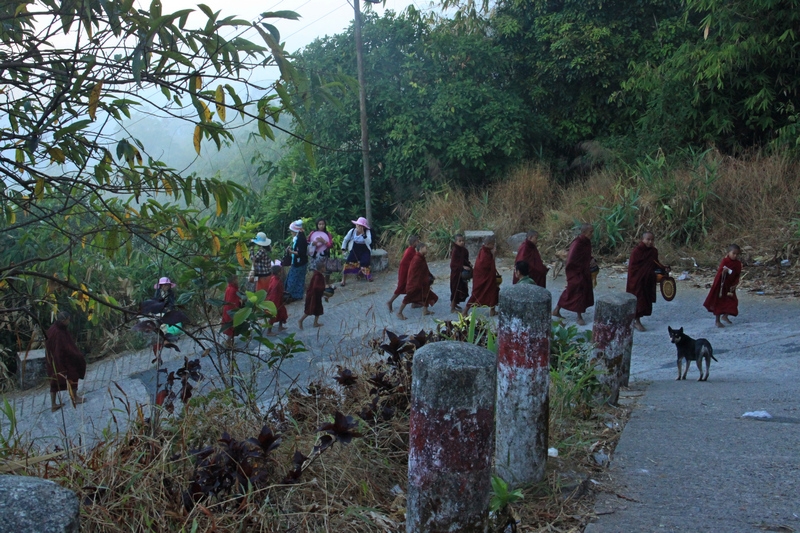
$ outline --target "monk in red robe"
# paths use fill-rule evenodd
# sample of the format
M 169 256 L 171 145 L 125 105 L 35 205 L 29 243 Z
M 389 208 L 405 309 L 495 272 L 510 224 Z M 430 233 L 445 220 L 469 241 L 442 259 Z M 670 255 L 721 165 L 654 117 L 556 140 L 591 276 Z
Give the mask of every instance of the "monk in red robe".
M 403 255 L 398 268 L 398 283 L 393 295 L 387 303 L 390 313 L 393 312 L 393 302 L 402 294 L 406 294 L 406 287 L 409 267 L 416 253 L 416 246 L 419 241 L 419 237 L 416 235 L 411 235 L 408 240 L 408 246 Z
M 580 235 L 573 241 L 570 247 L 565 267 L 565 272 L 567 280 L 567 285 L 552 313 L 554 317 L 565 318 L 559 313 L 562 308 L 577 313 L 577 325 L 586 325 L 582 315 L 588 307 L 594 306 L 593 284 L 590 269 L 590 264 L 592 260 L 592 253 L 591 238 L 593 234 L 593 226 L 589 224 L 582 224 Z
M 654 234 L 650 232 L 644 232 L 641 240 L 633 250 L 629 259 L 626 292 L 634 295 L 637 299 L 634 327 L 640 331 L 646 331 L 640 320 L 642 316 L 650 316 L 656 299 L 657 276 L 655 271 L 657 267 L 661 266 L 658 260 L 658 250 L 654 246 Z
M 458 234 L 454 236 L 454 242 L 451 250 L 450 273 L 450 290 L 451 312 L 461 311 L 460 303 L 466 301 L 469 295 L 469 289 L 468 282 L 463 276 L 463 272 L 472 272 L 472 268 L 469 258 L 469 252 L 465 246 L 465 240 L 463 235 Z
M 86 368 L 86 359 L 75 343 L 67 328 L 70 320 L 69 314 L 63 311 L 57 315 L 57 321 L 46 331 L 45 350 L 46 371 L 50 381 L 51 410 L 56 411 L 63 406 L 57 400 L 58 393 L 67 389 L 74 407 L 86 401 L 78 393 L 78 381 L 85 378 Z
M 484 243 L 479 252 L 473 270 L 473 287 L 472 294 L 467 304 L 466 311 L 475 306 L 485 306 L 490 308 L 490 316 L 495 316 L 495 307 L 499 300 L 499 287 L 497 283 L 498 274 L 496 268 L 494 255 L 496 248 L 496 240 L 494 236 L 489 236 L 484 241 Z
M 546 279 L 548 268 L 543 262 L 537 246 L 538 240 L 538 232 L 534 231 L 529 231 L 525 241 L 520 245 L 515 260 L 515 264 L 520 261 L 527 262 L 529 269 L 529 277 L 533 280 L 535 284 L 546 289 Z M 516 284 L 519 279 L 515 274 L 512 278 L 512 283 Z
M 416 246 L 416 253 L 409 267 L 406 288 L 406 293 L 401 306 L 397 314 L 400 319 L 406 320 L 403 311 L 407 304 L 417 304 L 423 307 L 422 315 L 427 315 L 434 314 L 427 307 L 432 306 L 438 301 L 438 296 L 431 290 L 431 286 L 435 278 L 430 271 L 427 263 L 426 256 L 428 249 L 425 243 L 419 242 Z
M 288 319 L 288 313 L 284 301 L 285 286 L 282 278 L 283 268 L 279 265 L 273 265 L 271 278 L 267 294 L 267 300 L 273 302 L 276 307 L 276 316 L 270 319 L 267 331 L 267 335 L 273 335 L 272 328 L 278 322 L 278 331 L 286 331 L 285 323 Z
M 223 334 L 228 337 L 228 344 L 232 345 L 234 335 L 233 320 L 233 316 L 237 310 L 241 307 L 242 303 L 238 294 L 239 288 L 237 275 L 233 274 L 229 276 L 224 298 L 224 303 L 222 309 L 222 320 Z
M 735 244 L 731 244 L 726 255 L 721 262 L 709 293 L 703 305 L 710 312 L 714 314 L 716 318 L 715 325 L 720 328 L 724 327 L 722 321 L 732 325 L 728 315 L 738 316 L 738 299 L 736 295 L 736 287 L 739 283 L 742 267 L 742 263 L 737 259 L 742 250 Z
M 304 313 L 303 317 L 299 320 L 299 327 L 302 331 L 304 320 L 309 316 L 314 316 L 313 327 L 320 327 L 324 324 L 319 323 L 319 316 L 323 315 L 324 311 L 322 301 L 326 286 L 324 274 L 325 268 L 325 261 L 317 261 L 306 295 L 305 302 Z

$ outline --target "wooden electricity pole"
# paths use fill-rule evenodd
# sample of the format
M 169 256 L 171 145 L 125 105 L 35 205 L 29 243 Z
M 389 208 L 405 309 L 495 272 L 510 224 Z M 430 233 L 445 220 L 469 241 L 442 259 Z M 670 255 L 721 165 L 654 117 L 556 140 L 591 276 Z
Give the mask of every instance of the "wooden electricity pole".
M 365 84 L 364 77 L 363 46 L 361 30 L 361 23 L 360 0 L 353 0 L 355 14 L 354 29 L 356 45 L 357 69 L 358 75 L 361 131 L 361 142 L 364 185 L 365 205 L 366 210 L 365 215 L 370 224 L 374 224 L 371 211 L 370 172 L 369 149 L 369 140 L 367 120 Z

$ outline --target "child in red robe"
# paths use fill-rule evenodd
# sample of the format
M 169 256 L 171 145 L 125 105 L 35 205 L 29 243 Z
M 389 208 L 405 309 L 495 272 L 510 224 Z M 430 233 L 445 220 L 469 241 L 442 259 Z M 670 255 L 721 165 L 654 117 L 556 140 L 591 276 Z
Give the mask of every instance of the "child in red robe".
M 582 315 L 588 307 L 594 306 L 593 282 L 591 272 L 592 253 L 591 238 L 593 234 L 593 225 L 584 223 L 581 227 L 581 233 L 571 244 L 566 263 L 565 270 L 567 281 L 567 285 L 552 313 L 554 317 L 565 318 L 559 313 L 562 308 L 577 313 L 576 324 L 581 325 L 586 325 Z
M 286 331 L 285 323 L 288 319 L 288 313 L 285 305 L 284 298 L 285 289 L 282 277 L 283 269 L 281 264 L 271 266 L 272 274 L 270 277 L 270 282 L 267 293 L 267 299 L 275 304 L 277 312 L 275 317 L 270 319 L 270 324 L 267 330 L 267 335 L 274 335 L 271 328 L 278 322 L 278 331 Z
M 469 252 L 465 245 L 464 235 L 458 234 L 454 236 L 454 242 L 451 251 L 450 270 L 451 312 L 461 311 L 460 303 L 466 301 L 469 295 L 469 288 L 467 279 L 464 279 L 463 275 L 465 271 L 471 274 L 472 268 L 469 258 Z
M 496 268 L 494 253 L 496 248 L 496 239 L 493 235 L 486 238 L 482 247 L 478 254 L 473 270 L 473 288 L 471 297 L 467 303 L 466 310 L 468 312 L 472 306 L 485 306 L 490 308 L 489 315 L 494 317 L 495 313 L 495 307 L 499 300 L 499 295 L 498 274 Z
M 629 260 L 626 292 L 634 295 L 637 299 L 634 326 L 638 331 L 646 331 L 640 320 L 643 316 L 652 316 L 653 304 L 656 300 L 656 289 L 657 281 L 656 268 L 661 265 L 658 260 L 658 250 L 654 246 L 654 234 L 648 231 L 643 233 L 641 242 L 633 249 Z
M 534 231 L 529 231 L 524 242 L 520 245 L 515 259 L 515 263 L 522 261 L 527 262 L 529 269 L 529 276 L 535 284 L 546 289 L 546 279 L 548 268 L 543 262 L 537 246 L 538 242 L 538 232 Z M 512 283 L 516 284 L 519 278 L 515 274 L 512 279 Z
M 398 271 L 398 283 L 393 295 L 387 303 L 390 313 L 393 312 L 393 302 L 402 294 L 406 294 L 406 287 L 409 267 L 416 253 L 416 246 L 419 241 L 419 237 L 416 235 L 411 235 L 408 239 L 408 245 L 399 264 Z
M 416 246 L 416 253 L 409 267 L 405 296 L 397 315 L 400 319 L 405 320 L 406 318 L 402 312 L 408 303 L 421 305 L 423 308 L 422 314 L 427 316 L 434 313 L 427 308 L 433 305 L 438 301 L 438 296 L 431 290 L 431 286 L 435 278 L 429 270 L 426 258 L 428 248 L 426 244 L 419 242 Z
M 239 296 L 239 286 L 237 274 L 232 274 L 227 278 L 227 283 L 222 310 L 222 322 L 221 327 L 225 328 L 222 333 L 228 337 L 227 342 L 228 346 L 232 346 L 234 334 L 233 321 L 233 316 L 238 309 L 242 306 L 242 302 Z
M 715 315 L 716 319 L 715 325 L 720 328 L 724 327 L 722 321 L 732 325 L 728 315 L 738 316 L 738 299 L 735 291 L 740 279 L 742 264 L 738 259 L 741 249 L 737 244 L 731 244 L 726 255 L 721 262 L 709 293 L 703 305 L 707 310 Z
M 299 327 L 302 331 L 304 320 L 309 316 L 314 316 L 313 327 L 320 327 L 324 324 L 319 323 L 319 318 L 324 312 L 322 300 L 326 286 L 324 275 L 325 265 L 324 261 L 317 261 L 306 295 L 304 311 L 304 315 L 299 321 Z

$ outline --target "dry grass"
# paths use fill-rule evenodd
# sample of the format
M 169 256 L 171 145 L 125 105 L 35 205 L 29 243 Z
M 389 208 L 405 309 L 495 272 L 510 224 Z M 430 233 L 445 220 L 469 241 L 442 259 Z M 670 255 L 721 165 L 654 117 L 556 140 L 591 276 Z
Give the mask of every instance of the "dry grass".
M 777 260 L 783 258 L 796 259 L 800 253 L 797 220 L 800 215 L 800 163 L 785 155 L 764 155 L 759 153 L 743 158 L 733 158 L 709 151 L 696 161 L 664 168 L 649 176 L 640 168 L 629 168 L 625 171 L 599 170 L 567 187 L 560 187 L 544 167 L 532 165 L 522 166 L 510 174 L 506 180 L 484 191 L 466 192 L 450 188 L 431 194 L 413 208 L 404 224 L 403 236 L 413 231 L 434 244 L 434 252 L 441 257 L 447 252 L 449 235 L 471 229 L 494 230 L 502 246 L 508 236 L 531 229 L 540 231 L 540 246 L 546 259 L 566 247 L 573 237 L 576 223 L 594 222 L 604 237 L 605 221 L 622 212 L 626 201 L 630 203 L 631 222 L 620 227 L 616 243 L 604 246 L 606 259 L 623 260 L 645 229 L 654 230 L 662 259 L 679 263 L 682 257 L 694 257 L 701 263 L 716 264 L 729 243 L 735 242 L 746 249 L 745 258 L 764 256 Z

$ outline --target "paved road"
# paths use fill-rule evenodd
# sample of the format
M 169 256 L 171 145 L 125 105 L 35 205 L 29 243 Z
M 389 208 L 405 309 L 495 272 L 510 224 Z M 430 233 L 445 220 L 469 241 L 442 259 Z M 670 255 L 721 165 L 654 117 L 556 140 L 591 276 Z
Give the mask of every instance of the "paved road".
M 706 293 L 692 282 L 678 282 L 678 298 L 672 302 L 657 302 L 653 316 L 643 320 L 649 331 L 635 334 L 631 378 L 636 386 L 645 390 L 612 458 L 613 490 L 598 497 L 598 521 L 588 526 L 587 533 L 673 531 L 743 532 L 748 531 L 800 531 L 800 354 L 799 301 L 779 300 L 741 293 L 741 313 L 732 328 L 713 328 L 713 317 L 700 306 Z M 103 429 L 124 428 L 136 404 L 147 405 L 152 397 L 152 355 L 147 351 L 119 356 L 90 365 L 85 383 L 81 383 L 88 403 L 50 414 L 46 388 L 8 395 L 25 438 L 42 447 L 63 444 L 63 427 L 72 441 L 85 444 L 102 437 Z M 284 364 L 277 387 L 289 386 L 294 379 L 308 380 L 325 374 L 335 365 L 353 366 L 368 353 L 366 343 L 386 329 L 410 333 L 435 326 L 433 319 L 447 316 L 445 300 L 435 305 L 436 316 L 423 318 L 419 310 L 407 310 L 408 321 L 403 322 L 387 312 L 385 304 L 394 287 L 395 273 L 380 274 L 374 283 L 354 282 L 338 292 L 326 307 L 322 329 L 309 328 L 296 334 L 309 350 Z M 691 369 L 688 380 L 676 382 L 675 349 L 668 341 L 667 326 L 684 326 L 692 336 L 709 338 L 717 354 L 708 383 L 697 383 L 697 368 Z M 623 290 L 625 277 L 613 269 L 602 270 L 597 293 Z M 180 353 L 167 353 L 167 367 L 174 370 L 193 349 L 189 341 L 183 340 Z M 433 262 L 432 269 L 439 279 L 433 288 L 446 296 L 447 264 Z M 774 417 L 768 422 L 740 418 L 742 413 L 764 409 Z M 303 308 L 299 301 L 289 308 L 292 329 Z M 564 276 L 549 282 L 555 300 L 563 288 Z M 261 370 L 261 382 L 274 374 Z M 501 270 L 507 283 L 511 277 L 507 268 Z M 570 323 L 575 315 L 566 313 Z

